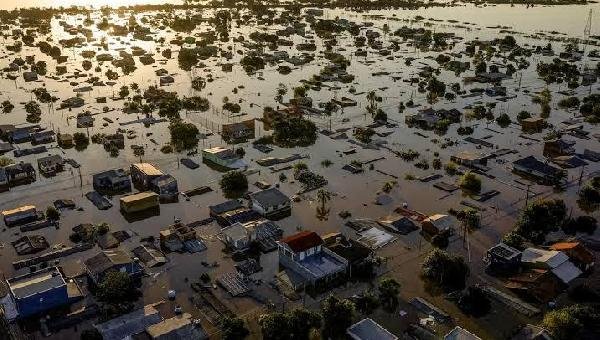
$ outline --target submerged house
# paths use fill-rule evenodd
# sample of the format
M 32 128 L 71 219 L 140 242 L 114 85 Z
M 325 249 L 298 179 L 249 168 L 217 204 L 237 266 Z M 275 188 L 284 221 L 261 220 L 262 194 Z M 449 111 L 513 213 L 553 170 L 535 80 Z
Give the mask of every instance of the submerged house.
M 435 110 L 431 108 L 424 109 L 418 110 L 418 112 L 412 115 L 407 115 L 405 120 L 407 124 L 412 125 L 416 125 L 424 129 L 432 129 L 436 127 L 440 121 L 448 121 L 452 123 L 459 122 L 462 114 L 459 110 L 455 109 L 446 110 L 446 109 Z
M 221 239 L 227 246 L 236 251 L 247 250 L 252 242 L 265 243 L 270 241 L 273 242 L 278 239 L 283 235 L 283 230 L 276 224 L 274 222 L 262 219 L 264 220 L 253 221 L 242 223 L 238 222 L 226 227 L 221 230 Z
M 159 207 L 159 195 L 154 192 L 149 191 L 147 192 L 142 192 L 126 196 L 120 198 L 120 208 L 123 213 L 127 214 L 131 214 Z
M 279 264 L 286 269 L 293 273 L 288 273 L 288 277 L 293 277 L 290 281 L 293 289 L 299 289 L 308 286 L 317 286 L 326 285 L 337 278 L 345 275 L 348 265 L 348 261 L 323 246 L 324 242 L 319 235 L 311 231 L 303 231 L 296 234 L 284 238 L 279 241 Z
M 513 171 L 516 173 L 531 177 L 540 182 L 546 184 L 555 184 L 561 182 L 565 176 L 565 172 L 563 170 L 538 160 L 533 156 L 529 156 L 513 162 Z
M 489 249 L 488 249 L 484 258 L 484 261 L 489 269 L 496 272 L 513 272 L 518 270 L 521 264 L 521 259 L 522 255 L 520 251 L 503 243 L 499 243 Z
M 37 211 L 36 207 L 31 205 L 26 205 L 14 209 L 2 211 L 2 216 L 6 226 L 11 226 L 28 223 L 34 221 L 38 219 L 40 214 Z
M 446 232 L 450 232 L 454 229 L 455 222 L 454 218 L 448 215 L 440 214 L 437 214 L 430 216 L 425 219 L 421 222 L 422 231 L 432 236 L 441 233 Z
M 527 248 L 522 253 L 521 263 L 525 266 L 531 268 L 537 268 L 551 271 L 559 280 L 566 284 L 570 282 L 581 275 L 582 271 L 571 262 L 566 254 L 560 251 L 537 249 L 539 248 Z
M 122 169 L 113 169 L 102 172 L 93 175 L 93 184 L 94 190 L 102 192 L 127 192 L 131 191 L 131 181 L 129 175 Z
M 488 156 L 484 155 L 480 153 L 468 151 L 462 151 L 450 157 L 451 161 L 457 164 L 463 165 L 469 167 L 478 167 L 487 165 Z
M 253 210 L 257 212 L 265 218 L 276 219 L 288 216 L 291 214 L 291 199 L 276 188 L 271 188 L 264 190 L 249 194 Z

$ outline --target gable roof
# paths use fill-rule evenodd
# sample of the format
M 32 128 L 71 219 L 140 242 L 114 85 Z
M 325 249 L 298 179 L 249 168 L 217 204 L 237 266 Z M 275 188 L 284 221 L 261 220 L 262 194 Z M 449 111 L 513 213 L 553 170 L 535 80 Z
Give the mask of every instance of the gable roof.
M 276 188 L 271 188 L 264 190 L 260 191 L 250 194 L 250 198 L 255 201 L 259 204 L 264 207 L 277 206 L 289 202 L 290 200 L 288 197 Z
M 284 238 L 279 242 L 286 244 L 292 251 L 297 252 L 301 252 L 306 250 L 323 244 L 322 238 L 316 233 L 312 231 L 303 231 L 293 235 Z

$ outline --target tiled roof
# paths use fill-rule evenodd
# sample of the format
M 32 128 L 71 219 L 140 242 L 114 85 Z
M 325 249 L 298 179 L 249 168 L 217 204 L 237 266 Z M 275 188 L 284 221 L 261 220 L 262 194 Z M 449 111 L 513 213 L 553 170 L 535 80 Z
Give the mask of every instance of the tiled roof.
M 295 252 L 300 252 L 323 244 L 323 240 L 321 238 L 317 233 L 310 231 L 303 231 L 293 235 L 289 236 L 282 239 L 281 242 L 287 244 L 290 249 Z

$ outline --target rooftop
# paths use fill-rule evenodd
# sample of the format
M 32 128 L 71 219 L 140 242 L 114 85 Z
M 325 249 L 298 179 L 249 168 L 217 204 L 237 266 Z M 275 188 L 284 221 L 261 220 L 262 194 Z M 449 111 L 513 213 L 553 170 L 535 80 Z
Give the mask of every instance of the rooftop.
M 51 267 L 39 271 L 12 278 L 7 280 L 9 287 L 16 299 L 23 298 L 66 285 L 66 282 L 57 267 Z
M 395 340 L 399 338 L 388 331 L 370 318 L 366 318 L 354 324 L 347 329 L 347 333 L 352 339 L 357 340 Z
M 142 308 L 135 310 L 131 313 L 125 314 L 100 324 L 94 326 L 102 335 L 104 339 L 123 339 L 142 332 L 148 327 L 161 321 L 162 319 L 154 305 L 147 305 Z
M 323 244 L 323 241 L 320 236 L 316 233 L 312 231 L 302 231 L 298 233 L 284 238 L 282 238 L 280 242 L 285 244 L 293 251 L 297 253 Z
M 120 198 L 121 201 L 125 203 L 135 202 L 136 201 L 145 199 L 151 197 L 156 197 L 159 195 L 154 192 L 149 191 L 147 192 L 142 192 L 130 195 L 125 196 Z
M 250 198 L 254 201 L 258 202 L 262 206 L 266 207 L 273 206 L 277 206 L 289 202 L 290 200 L 288 197 L 276 188 L 271 188 L 264 190 L 260 191 L 250 194 Z
M 158 169 L 153 165 L 149 163 L 136 163 L 131 166 L 135 168 L 141 172 L 148 176 L 158 176 L 163 175 L 162 171 Z
M 114 249 L 101 252 L 85 261 L 85 265 L 88 269 L 90 271 L 94 273 L 102 273 L 116 265 L 120 265 L 124 264 L 131 263 L 132 259 L 130 255 L 125 251 L 121 249 Z

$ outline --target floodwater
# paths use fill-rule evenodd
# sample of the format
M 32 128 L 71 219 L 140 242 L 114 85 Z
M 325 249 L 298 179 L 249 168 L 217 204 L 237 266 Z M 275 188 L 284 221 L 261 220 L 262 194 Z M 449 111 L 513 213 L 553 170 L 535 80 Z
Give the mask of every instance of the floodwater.
M 138 114 L 126 114 L 121 111 L 124 101 L 110 99 L 120 86 L 137 83 L 142 90 L 157 83 L 156 70 L 164 67 L 177 81 L 164 89 L 187 97 L 194 93 L 207 97 L 213 107 L 207 112 L 182 112 L 182 118 L 216 134 L 200 141 L 200 148 L 223 144 L 218 133 L 221 123 L 261 117 L 264 106 L 277 106 L 274 97 L 280 82 L 287 87 L 286 101 L 300 81 L 318 73 L 327 62 L 318 54 L 314 62 L 294 69 L 288 76 L 279 74 L 275 65 L 249 76 L 239 65 L 240 55 L 234 52 L 232 72 L 221 72 L 222 57 L 205 60 L 206 67 L 187 72 L 178 69 L 177 57 L 164 61 L 158 52 L 174 46 L 153 41 L 136 41 L 128 37 L 114 37 L 94 28 L 94 39 L 105 39 L 113 56 L 137 46 L 155 54 L 156 64 L 145 66 L 137 62 L 137 70 L 128 76 L 120 76 L 115 86 L 95 87 L 83 96 L 87 105 L 72 112 L 41 104 L 43 111 L 41 125 L 59 132 L 113 133 L 119 128 L 135 131 L 136 138 L 127 140 L 118 157 L 111 157 L 101 146 L 92 144 L 84 151 L 51 149 L 50 153 L 77 160 L 81 169 L 68 169 L 52 178 L 39 177 L 37 182 L 0 194 L 0 211 L 31 203 L 43 209 L 57 199 L 72 199 L 84 210 L 63 212 L 59 230 L 49 229 L 34 232 L 45 235 L 51 245 L 71 244 L 68 238 L 72 227 L 80 223 L 110 223 L 113 230 L 132 230 L 136 236 L 122 246 L 132 249 L 143 237 L 154 236 L 177 218 L 189 223 L 208 217 L 208 206 L 225 200 L 217 186 L 221 174 L 203 165 L 195 171 L 179 165 L 181 155 L 160 153 L 159 148 L 170 140 L 166 122 L 145 128 L 141 124 L 118 126 L 123 122 L 138 119 Z M 462 150 L 480 151 L 457 134 L 458 125 L 467 125 L 475 127 L 474 137 L 484 139 L 500 148 L 513 148 L 519 153 L 500 157 L 500 162 L 490 164 L 493 179 L 483 178 L 483 191 L 498 190 L 501 194 L 484 205 L 482 229 L 469 235 L 467 244 L 457 237 L 450 249 L 466 256 L 473 267 L 471 281 L 477 282 L 482 271 L 482 254 L 510 229 L 518 211 L 525 204 L 526 186 L 510 173 L 510 162 L 529 154 L 541 158 L 541 143 L 522 138 L 519 127 L 499 128 L 495 122 L 466 121 L 453 125 L 445 136 L 437 135 L 406 127 L 403 119 L 415 109 L 398 112 L 398 103 L 411 99 L 425 107 L 425 95 L 401 80 L 415 77 L 424 65 L 437 66 L 434 52 L 421 52 L 403 44 L 392 60 L 373 53 L 366 57 L 355 57 L 352 36 L 340 36 L 334 50 L 352 60 L 347 72 L 357 76 L 351 84 L 331 83 L 307 94 L 317 103 L 348 95 L 360 104 L 336 113 L 332 117 L 310 116 L 320 128 L 339 129 L 372 123 L 365 114 L 366 92 L 374 89 L 383 99 L 381 107 L 399 127 L 380 130 L 394 133 L 385 138 L 391 150 L 415 149 L 421 153 L 420 159 L 432 160 L 436 151 L 444 163 L 454 154 Z M 245 147 L 247 162 L 269 156 L 286 156 L 292 153 L 308 154 L 307 165 L 330 180 L 327 189 L 336 195 L 328 205 L 331 211 L 328 220 L 316 219 L 314 193 L 304 194 L 303 201 L 294 204 L 293 216 L 280 222 L 287 236 L 301 228 L 314 230 L 322 234 L 339 231 L 354 237 L 354 232 L 343 226 L 344 220 L 336 215 L 344 209 L 356 217 L 377 218 L 391 214 L 394 207 L 406 202 L 411 208 L 427 214 L 444 212 L 469 199 L 458 192 L 449 196 L 426 183 L 404 179 L 405 175 L 423 176 L 444 171 L 420 170 L 388 151 L 357 148 L 357 154 L 344 156 L 341 152 L 354 146 L 345 140 L 333 140 L 321 134 L 316 144 L 307 148 L 285 149 L 277 148 L 269 155 L 262 154 L 246 143 L 238 146 Z M 465 40 L 456 42 L 455 51 L 462 51 L 465 41 L 477 38 L 484 40 L 502 36 L 501 28 L 485 28 L 499 25 L 507 26 L 520 44 L 547 45 L 547 36 L 531 36 L 540 32 L 558 31 L 569 37 L 581 37 L 589 9 L 600 9 L 599 5 L 524 8 L 517 6 L 434 8 L 424 10 L 359 13 L 331 10 L 324 15 L 329 18 L 339 17 L 358 22 L 373 22 L 376 29 L 387 23 L 391 32 L 405 25 L 455 33 Z M 160 216 L 129 223 L 118 211 L 118 197 L 111 198 L 115 207 L 107 211 L 97 210 L 84 196 L 91 188 L 91 174 L 116 167 L 128 168 L 131 163 L 139 161 L 130 148 L 133 144 L 146 146 L 143 161 L 151 162 L 178 179 L 180 191 L 209 184 L 214 192 L 176 203 L 161 205 Z M 209 248 L 206 252 L 190 255 L 170 255 L 171 262 L 163 267 L 151 270 L 143 300 L 148 303 L 164 299 L 169 288 L 181 292 L 176 302 L 191 310 L 189 284 L 184 278 L 194 280 L 206 271 L 213 277 L 233 269 L 233 262 L 221 251 L 222 245 L 216 238 L 218 226 L 210 225 L 199 229 Z M 32 89 L 43 86 L 62 100 L 75 95 L 72 88 L 88 84 L 83 81 L 94 74 L 100 76 L 113 67 L 108 63 L 100 64 L 101 74 L 82 70 L 80 53 L 90 46 L 62 51 L 70 58 L 65 64 L 70 75 L 76 70 L 85 76 L 66 80 L 45 78 L 41 82 L 25 83 L 20 76 L 16 81 L 0 78 L 0 102 L 8 98 L 16 107 L 12 113 L 0 115 L 0 124 L 18 124 L 26 121 L 22 103 L 32 100 Z M 379 255 L 389 257 L 387 271 L 402 283 L 404 298 L 426 295 L 422 283 L 414 274 L 429 245 L 415 233 L 382 249 Z M 494 114 L 507 113 L 514 120 L 519 111 L 539 112 L 528 93 L 539 91 L 545 86 L 535 75 L 535 63 L 549 58 L 534 55 L 530 60 L 532 66 L 503 83 L 516 98 L 497 103 Z M 0 235 L 0 270 L 8 277 L 17 274 L 10 263 L 18 258 L 10 244 L 19 234 L 17 229 L 5 229 Z M 495 338 L 509 331 L 510 323 L 497 329 L 459 316 L 459 321 L 475 331 L 483 338 Z M 84 16 L 63 16 L 52 21 L 51 40 L 72 38 L 60 24 L 60 20 L 76 27 L 83 22 Z M 554 94 L 550 122 L 556 126 L 575 115 L 558 108 L 556 104 L 563 96 L 555 93 L 566 86 L 553 84 L 550 88 Z M 435 108 L 463 108 L 470 104 L 497 102 L 484 95 L 435 103 Z M 391 204 L 374 205 L 377 193 L 386 182 L 395 179 L 382 173 L 395 175 L 399 184 L 390 194 Z M 374 169 L 355 176 L 340 169 L 352 160 L 367 161 L 382 158 L 374 163 Z M 265 271 L 258 275 L 266 282 L 271 280 L 277 269 L 277 254 L 271 253 L 260 258 Z M 247 25 L 233 25 L 229 37 L 246 36 L 256 30 L 273 31 L 282 27 L 264 27 L 252 22 Z M 262 180 L 272 183 L 279 183 L 279 174 L 252 163 L 260 172 L 249 177 L 250 184 Z M 87 110 L 97 115 L 94 128 L 78 129 L 72 117 Z M 60 261 L 68 271 L 77 272 L 83 260 L 99 251 L 95 249 Z M 574 206 L 580 169 L 569 170 L 570 187 L 561 196 Z M 252 313 L 260 306 L 250 299 L 226 299 L 241 314 Z M 244 115 L 230 115 L 220 109 L 224 98 L 241 105 Z M 199 93 L 190 88 L 191 79 L 199 75 L 206 78 L 211 73 L 213 80 Z M 40 54 L 37 48 L 24 47 L 20 55 L 34 55 L 48 62 L 49 75 L 53 75 L 56 63 Z M 39 0 L 28 5 L 87 5 L 87 1 L 67 0 L 62 2 Z M 598 151 L 600 147 L 596 139 L 583 140 L 570 138 L 577 141 L 577 152 L 587 148 Z M 530 197 L 555 195 L 551 188 L 532 185 Z M 298 183 L 282 182 L 280 189 L 291 196 L 299 190 Z M 223 49 L 246 50 L 244 46 L 231 40 L 215 44 Z M 314 40 L 321 52 L 323 41 L 319 37 L 291 37 L 295 44 Z M 155 38 L 172 39 L 178 34 L 152 27 Z M 438 78 L 448 83 L 461 81 L 452 72 L 442 71 Z M 14 57 L 1 48 L 0 68 L 5 68 Z M 440 297 L 430 297 L 443 307 L 455 311 L 454 305 Z M 110 21 L 123 24 L 130 16 L 113 14 Z M 122 5 L 131 1 L 94 1 L 95 7 L 104 4 Z M 585 169 L 584 179 L 600 167 L 593 163 Z M 11 9 L 20 4 L 15 1 L 5 0 L 0 6 Z M 39 154 L 16 159 L 36 164 Z M 210 269 L 201 265 L 202 261 L 220 263 L 218 268 Z M 108 104 L 95 104 L 95 97 L 109 96 Z M 410 21 L 417 15 L 442 21 Z M 574 92 L 582 98 L 591 88 L 581 87 Z M 151 12 L 135 14 L 137 20 L 153 17 Z M 204 22 L 196 32 L 207 32 L 211 27 Z M 320 163 L 326 159 L 333 161 L 332 167 L 323 168 Z M 267 134 L 259 122 L 256 137 Z M 295 47 L 278 48 L 297 56 Z M 418 58 L 411 66 L 404 65 L 405 58 Z M 96 11 L 91 18 L 98 21 L 102 15 Z M 460 83 L 468 89 L 482 85 Z M 373 72 L 389 72 L 389 75 L 373 76 Z M 441 144 L 448 141 L 456 142 L 442 149 Z M 105 117 L 115 122 L 103 126 Z M 592 24 L 592 36 L 600 30 Z M 3 46 L 12 42 L 8 37 L 3 39 Z M 587 131 L 598 129 L 584 123 Z M 200 156 L 194 154 L 193 159 L 201 164 Z M 103 113 L 103 105 L 114 110 Z M 351 85 L 357 95 L 348 93 Z M 445 176 L 445 182 L 457 179 Z M 553 42 L 557 51 L 561 43 Z M 541 140 L 543 134 L 532 136 Z M 587 59 L 591 65 L 598 61 Z M 597 83 L 591 89 L 597 91 Z

